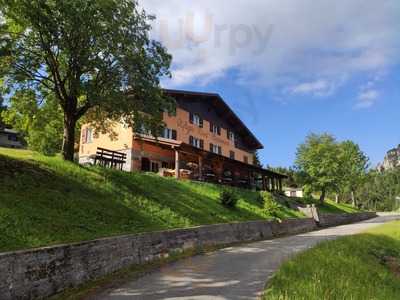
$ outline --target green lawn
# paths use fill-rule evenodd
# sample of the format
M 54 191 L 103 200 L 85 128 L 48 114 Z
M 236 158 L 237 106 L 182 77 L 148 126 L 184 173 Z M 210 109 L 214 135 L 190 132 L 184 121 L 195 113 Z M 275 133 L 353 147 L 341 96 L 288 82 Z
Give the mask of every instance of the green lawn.
M 333 241 L 325 242 L 297 256 L 284 264 L 272 279 L 266 289 L 265 299 L 277 299 L 281 300 L 292 299 L 316 300 L 325 299 L 344 299 L 363 300 L 372 299 L 379 300 L 400 299 L 400 222 L 396 221 L 382 226 L 359 235 L 346 237 Z
M 349 204 L 341 203 L 337 203 L 331 200 L 327 199 L 323 205 L 318 204 L 319 211 L 322 213 L 353 213 L 361 211 Z
M 233 210 L 223 207 L 219 202 L 220 186 L 163 178 L 153 174 L 128 173 L 95 167 L 83 167 L 64 161 L 57 157 L 46 157 L 29 151 L 0 148 L 0 251 L 16 250 L 60 243 L 87 240 L 101 237 L 176 228 L 180 228 L 206 224 L 266 219 L 272 218 L 257 200 L 258 192 L 236 189 L 236 193 L 239 197 L 238 207 Z M 282 206 L 279 214 L 279 218 L 301 217 L 301 214 Z

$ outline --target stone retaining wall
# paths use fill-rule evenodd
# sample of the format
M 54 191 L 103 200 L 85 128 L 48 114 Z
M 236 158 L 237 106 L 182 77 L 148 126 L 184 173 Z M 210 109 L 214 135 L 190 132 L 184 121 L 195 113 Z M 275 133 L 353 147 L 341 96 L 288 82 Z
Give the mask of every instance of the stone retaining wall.
M 254 241 L 311 231 L 317 228 L 315 221 L 311 218 L 305 219 L 289 219 L 279 223 L 275 221 L 261 221 L 204 226 L 193 228 L 150 233 L 102 239 L 81 243 L 42 248 L 33 250 L 4 253 L 0 254 L 0 300 L 33 299 L 44 298 L 60 292 L 68 288 L 75 287 L 90 280 L 96 279 L 131 265 L 142 264 L 159 258 L 166 257 L 172 253 L 181 252 L 187 249 Z
M 319 226 L 324 227 L 336 226 L 340 225 L 353 223 L 358 222 L 376 217 L 376 213 L 370 212 L 360 212 L 362 213 L 344 214 L 326 214 L 320 213 L 318 214 L 319 220 Z

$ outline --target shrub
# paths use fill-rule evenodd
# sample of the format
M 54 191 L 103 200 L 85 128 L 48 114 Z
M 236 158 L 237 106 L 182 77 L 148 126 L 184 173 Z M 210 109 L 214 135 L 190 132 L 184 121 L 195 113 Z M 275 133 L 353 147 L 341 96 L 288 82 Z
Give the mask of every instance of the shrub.
M 264 208 L 270 216 L 274 217 L 279 219 L 279 216 L 280 206 L 274 199 L 271 193 L 265 191 L 261 191 L 263 192 L 260 192 L 260 196 L 263 200 Z
M 225 189 L 220 193 L 220 201 L 223 206 L 230 208 L 235 208 L 238 201 L 238 199 L 233 190 Z

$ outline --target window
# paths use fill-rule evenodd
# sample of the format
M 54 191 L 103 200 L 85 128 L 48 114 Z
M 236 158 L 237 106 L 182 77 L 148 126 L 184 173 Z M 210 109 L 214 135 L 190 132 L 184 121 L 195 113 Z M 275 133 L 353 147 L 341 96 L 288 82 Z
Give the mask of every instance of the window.
M 210 152 L 217 154 L 222 155 L 222 147 L 217 145 L 215 145 L 211 143 L 210 144 Z
M 235 143 L 235 136 L 234 132 L 233 132 L 229 130 L 227 130 L 227 138 L 231 141 Z
M 231 159 L 235 159 L 235 152 L 234 151 L 230 151 L 230 157 Z
M 195 125 L 201 128 L 203 127 L 203 119 L 197 114 L 190 113 L 189 115 L 190 123 Z
M 88 127 L 89 128 L 85 128 L 82 133 L 82 139 L 83 143 L 92 143 L 93 139 L 93 129 Z
M 214 133 L 215 134 L 221 135 L 221 127 L 210 122 L 210 132 Z
M 244 156 L 243 159 L 245 163 L 248 163 L 248 157 L 246 156 Z
M 177 140 L 177 131 L 173 129 L 168 128 L 164 128 L 163 135 L 162 137 L 168 139 Z
M 169 166 L 168 162 L 162 162 L 162 168 L 168 168 Z
M 190 136 L 189 139 L 189 144 L 197 148 L 202 149 L 204 148 L 204 141 L 201 139 L 196 138 L 192 136 Z

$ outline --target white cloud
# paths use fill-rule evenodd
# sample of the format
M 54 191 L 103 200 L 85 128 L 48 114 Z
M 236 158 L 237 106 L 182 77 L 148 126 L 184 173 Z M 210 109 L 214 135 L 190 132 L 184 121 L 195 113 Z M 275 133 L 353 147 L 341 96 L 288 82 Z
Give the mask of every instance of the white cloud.
M 307 82 L 296 85 L 291 88 L 290 89 L 290 93 L 293 94 L 311 94 L 315 96 L 327 96 L 332 94 L 335 88 L 334 84 L 329 82 L 325 80 L 320 79 L 312 82 Z
M 396 0 L 349 0 L 326 1 L 305 0 L 301 1 L 287 0 L 204 0 L 200 1 L 190 0 L 183 1 L 179 0 L 160 1 L 156 0 L 143 0 L 142 5 L 150 12 L 157 16 L 153 32 L 154 37 L 163 41 L 173 55 L 173 79 L 165 84 L 179 86 L 193 83 L 204 84 L 217 78 L 223 78 L 231 70 L 237 70 L 235 78 L 238 83 L 259 85 L 280 90 L 287 90 L 292 88 L 293 92 L 304 93 L 308 90 L 316 95 L 326 95 L 334 92 L 343 78 L 347 78 L 360 73 L 375 73 L 386 69 L 400 61 L 400 1 Z
M 362 91 L 361 91 L 358 96 L 358 101 L 356 105 L 356 108 L 368 108 L 374 105 L 375 103 L 378 99 L 380 95 L 379 91 L 372 89 L 367 89 Z

